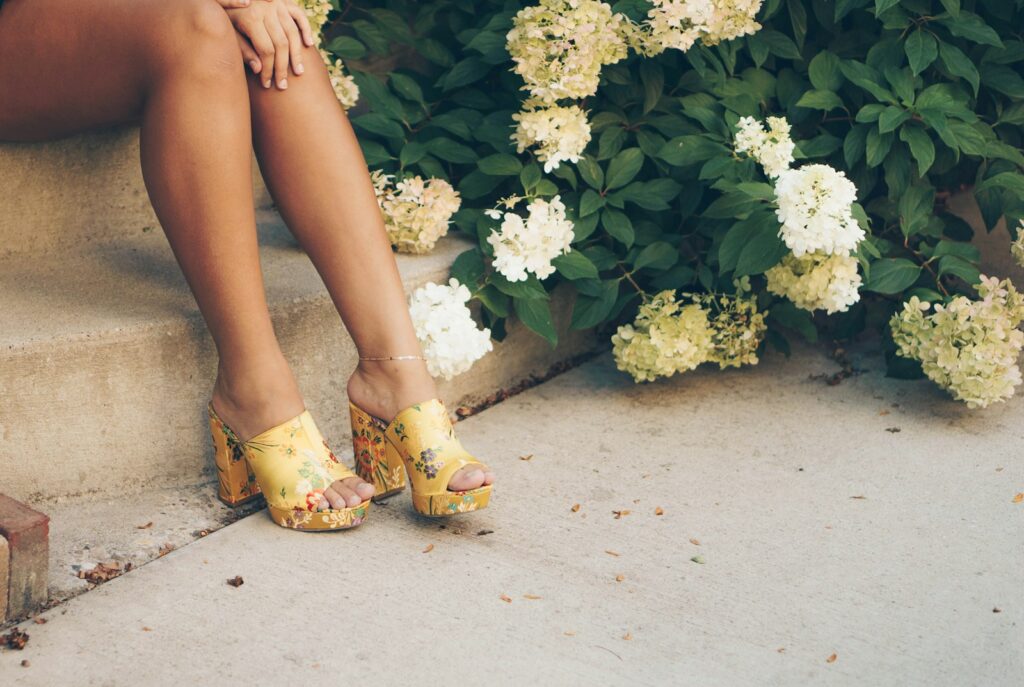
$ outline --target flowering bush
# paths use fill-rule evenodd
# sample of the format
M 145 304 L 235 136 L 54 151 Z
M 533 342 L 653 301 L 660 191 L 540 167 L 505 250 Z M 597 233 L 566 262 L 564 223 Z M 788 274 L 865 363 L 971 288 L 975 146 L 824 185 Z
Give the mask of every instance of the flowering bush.
M 940 354 L 931 330 L 946 330 L 952 312 L 1008 335 L 1015 327 L 1011 307 L 969 305 L 1000 299 L 981 279 L 970 227 L 945 207 L 951 192 L 969 188 L 990 231 L 1005 217 L 1014 231 L 1024 214 L 1024 41 L 1024 0 L 667 0 L 532 0 L 527 2 L 395 1 L 336 7 L 325 30 L 324 49 L 350 69 L 361 102 L 351 113 L 368 163 L 397 178 L 447 179 L 463 200 L 451 223 L 476 246 L 459 257 L 451 272 L 480 302 L 483 322 L 499 340 L 511 315 L 554 344 L 557 330 L 547 301 L 559 283 L 575 294 L 570 327 L 612 330 L 616 360 L 639 380 L 674 374 L 704 362 L 753 363 L 765 344 L 787 352 L 791 336 L 848 338 L 870 329 L 883 333 L 892 375 L 926 374 L 974 406 L 1005 395 L 1014 387 L 1012 346 L 972 345 L 955 358 Z M 987 390 L 966 389 L 960 378 L 981 379 Z M 904 321 L 904 302 L 923 318 Z M 1024 239 L 1018 239 L 1014 255 L 1024 261 Z

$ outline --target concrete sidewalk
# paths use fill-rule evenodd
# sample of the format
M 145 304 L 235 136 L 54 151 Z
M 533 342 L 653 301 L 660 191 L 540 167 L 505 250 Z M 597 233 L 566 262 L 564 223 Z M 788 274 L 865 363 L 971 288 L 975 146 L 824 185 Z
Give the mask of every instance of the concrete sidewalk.
M 43 614 L 46 624 L 21 623 L 31 637 L 24 651 L 0 651 L 0 683 L 7 685 L 355 684 L 736 685 L 1018 685 L 1024 672 L 1024 505 L 1012 501 L 1024 488 L 1024 397 L 985 411 L 968 411 L 926 383 L 884 379 L 879 356 L 855 361 L 872 369 L 832 387 L 814 376 L 838 370 L 822 351 L 801 349 L 789 361 L 775 355 L 748 371 L 701 370 L 663 383 L 639 386 L 615 369 L 607 355 L 458 424 L 463 443 L 499 469 L 500 484 L 489 510 L 442 523 L 416 518 L 405 495 L 374 509 L 367 525 L 350 532 L 313 535 L 284 531 L 259 512 Z M 238 574 L 245 582 L 236 589 L 224 581 Z

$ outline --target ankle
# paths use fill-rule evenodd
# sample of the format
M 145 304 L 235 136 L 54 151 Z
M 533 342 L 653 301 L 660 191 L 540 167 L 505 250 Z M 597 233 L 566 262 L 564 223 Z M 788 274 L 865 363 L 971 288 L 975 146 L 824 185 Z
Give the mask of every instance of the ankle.
M 282 357 L 279 361 L 268 361 L 260 365 L 244 369 L 227 369 L 224 365 L 219 366 L 212 394 L 212 401 L 218 414 L 241 436 L 248 437 L 297 415 L 304 409 L 304 403 L 296 381 L 289 367 Z
M 404 360 L 400 361 L 361 361 L 349 379 L 347 389 L 350 400 L 367 412 L 389 421 L 399 412 L 410 405 L 437 397 L 436 386 L 423 361 L 417 360 Z

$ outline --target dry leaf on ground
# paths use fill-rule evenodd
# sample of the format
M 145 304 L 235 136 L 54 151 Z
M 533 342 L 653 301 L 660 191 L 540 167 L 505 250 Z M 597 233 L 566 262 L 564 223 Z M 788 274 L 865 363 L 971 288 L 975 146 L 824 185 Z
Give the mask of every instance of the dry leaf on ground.
M 633 638 L 632 637 L 631 633 L 627 632 L 623 637 L 623 640 L 630 640 Z
M 620 510 L 614 510 L 612 511 L 614 515 L 615 519 L 620 519 L 625 516 L 630 515 L 631 511 L 627 509 Z
M 229 578 L 225 581 L 229 585 L 236 588 L 241 586 L 245 582 L 241 576 L 236 576 L 233 578 Z
M 422 553 L 427 553 L 431 552 L 434 548 L 434 544 L 428 544 L 425 549 L 423 549 Z
M 1016 504 L 1019 503 L 1024 502 L 1024 493 L 1017 493 L 1012 500 L 1012 502 Z
M 571 507 L 571 512 L 578 512 L 581 506 L 578 502 Z
M 837 654 L 833 652 L 826 660 L 827 663 L 834 663 L 837 659 Z
M 150 521 L 143 525 L 137 526 L 136 527 L 136 528 L 142 530 L 151 528 L 154 524 L 153 521 Z
M 566 631 L 562 633 L 566 636 L 567 636 L 571 637 L 576 635 L 576 632 L 574 631 Z
M 523 461 L 529 461 L 533 458 L 533 454 L 527 454 L 529 455 L 520 456 L 520 460 Z
M 620 554 L 614 551 L 610 550 L 605 550 L 605 553 L 615 557 L 619 557 L 621 555 Z
M 28 659 L 25 659 L 21 661 L 20 665 L 23 667 L 30 667 L 31 663 Z
M 700 564 L 705 564 L 705 560 L 703 556 L 699 555 L 692 557 L 690 560 L 695 563 Z
M 664 514 L 664 510 L 659 506 L 660 507 L 656 507 L 654 512 L 656 516 L 660 516 Z
M 176 546 L 168 542 L 161 546 L 158 552 L 158 556 L 161 557 L 165 556 L 171 552 L 175 550 Z
M 623 581 L 625 578 L 626 577 L 622 574 L 618 574 L 615 578 L 616 581 L 619 582 Z
M 494 533 L 494 531 L 492 530 L 486 529 L 482 529 L 476 533 L 477 536 L 481 536 L 488 535 Z
M 529 594 L 525 594 L 522 596 L 526 599 L 531 600 L 538 600 L 542 598 L 541 596 Z
M 107 563 L 98 563 L 95 567 L 87 571 L 81 569 L 78 573 L 78 577 L 94 584 L 99 584 L 114 578 L 131 569 L 130 562 L 123 570 L 120 563 L 116 561 L 112 561 Z
M 855 496 L 851 496 L 848 498 L 855 500 L 867 500 L 867 497 L 863 495 L 857 495 Z
M 500 597 L 501 600 L 507 603 L 512 603 L 512 599 L 507 595 L 503 594 Z
M 697 546 L 700 546 L 701 544 L 699 540 L 695 538 L 691 538 L 690 540 L 689 538 L 690 543 Z
M 48 622 L 46 618 L 42 617 L 36 617 L 33 622 L 36 624 L 40 625 L 45 624 Z

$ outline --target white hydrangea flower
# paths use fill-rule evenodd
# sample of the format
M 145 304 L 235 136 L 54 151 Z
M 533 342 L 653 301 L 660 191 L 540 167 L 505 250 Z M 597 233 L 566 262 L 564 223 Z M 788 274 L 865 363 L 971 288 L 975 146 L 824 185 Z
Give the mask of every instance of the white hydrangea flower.
M 434 178 L 427 180 L 415 175 L 391 186 L 392 176 L 376 170 L 370 174 L 378 201 L 383 214 L 389 239 L 399 252 L 414 253 L 424 253 L 432 250 L 437 241 L 446 234 L 453 214 L 459 209 L 461 202 L 458 192 L 445 180 Z
M 653 7 L 649 10 L 645 24 L 647 31 L 646 42 L 649 46 L 641 52 L 648 55 L 656 54 L 670 48 L 686 51 L 699 39 L 704 45 L 712 45 L 744 35 L 755 33 L 762 26 L 754 19 L 762 4 L 762 0 L 650 0 Z
M 750 293 L 749 277 L 745 277 L 736 283 L 738 293 L 734 294 L 686 294 L 693 302 L 702 306 L 708 314 L 709 323 L 712 333 L 712 341 L 707 360 L 719 365 L 720 369 L 757 364 L 759 360 L 757 351 L 767 331 L 764 313 L 758 311 L 755 297 Z
M 1021 220 L 1020 225 L 1018 228 L 1016 240 L 1011 245 L 1011 255 L 1020 266 L 1024 268 L 1024 220 Z
M 894 340 L 902 356 L 920 361 L 925 375 L 971 408 L 981 408 L 1012 397 L 1022 378 L 1019 362 L 1024 343 L 1024 333 L 1019 328 L 1024 318 L 1024 299 L 1009 280 L 982 277 L 977 289 L 981 300 L 973 300 L 959 295 L 946 305 L 936 304 L 933 312 L 931 305 L 913 297 L 892 317 L 890 324 Z
M 449 379 L 469 369 L 474 362 L 493 349 L 489 328 L 478 329 L 466 304 L 471 298 L 470 290 L 453 277 L 446 286 L 430 282 L 415 290 L 409 300 L 410 311 L 418 340 L 421 345 L 429 373 L 433 376 Z
M 298 0 L 298 5 L 304 9 L 311 26 L 315 40 L 319 43 L 321 32 L 328 19 L 328 16 L 333 9 L 330 0 Z
M 735 137 L 735 149 L 737 153 L 749 153 L 764 169 L 767 176 L 775 178 L 790 168 L 794 160 L 795 145 L 790 136 L 791 126 L 784 117 L 767 117 L 768 130 L 761 123 L 752 117 L 747 116 L 739 120 Z
M 562 161 L 577 162 L 591 139 L 591 129 L 585 112 L 577 105 L 566 107 L 557 106 L 543 107 L 528 101 L 524 110 L 511 116 L 518 124 L 511 138 L 517 145 L 518 152 L 522 153 L 527 147 L 538 146 L 537 155 L 539 160 L 544 162 L 544 172 L 548 173 L 557 168 Z
M 494 268 L 510 281 L 525 281 L 529 272 L 535 274 L 540 280 L 549 276 L 555 271 L 552 260 L 570 250 L 574 226 L 566 217 L 566 208 L 557 194 L 549 201 L 539 198 L 532 200 L 527 207 L 527 219 L 515 212 L 505 212 L 499 229 L 488 235 L 487 240 L 494 250 Z
M 524 89 L 543 102 L 553 104 L 562 98 L 581 99 L 596 93 L 602 67 L 626 58 L 628 50 L 622 31 L 627 21 L 621 14 L 613 13 L 609 5 L 598 0 L 540 0 L 540 4 L 520 9 L 513 21 L 513 27 L 506 36 L 508 50 L 515 65 L 515 70 L 525 81 Z
M 782 172 L 775 183 L 778 218 L 781 224 L 780 235 L 795 256 L 800 257 L 808 253 L 817 252 L 846 255 L 853 251 L 865 235 L 852 214 L 852 205 L 856 200 L 856 187 L 843 173 L 827 165 L 813 164 Z
M 339 101 L 346 111 L 357 103 L 359 96 L 359 89 L 352 76 L 345 73 L 343 61 L 332 56 L 321 48 L 319 51 L 327 66 L 330 80 L 335 93 Z
M 787 298 L 800 308 L 810 311 L 822 309 L 829 314 L 846 311 L 860 299 L 859 288 L 862 282 L 856 258 L 845 255 L 829 255 L 817 252 L 798 257 L 792 254 L 786 255 L 781 262 L 766 272 L 767 288 L 770 292 Z
M 693 369 L 710 358 L 713 347 L 713 334 L 706 311 L 698 304 L 681 305 L 670 289 L 657 294 L 640 307 L 634 323 L 621 326 L 612 337 L 613 355 L 618 369 L 630 374 L 636 382 L 649 381 Z

